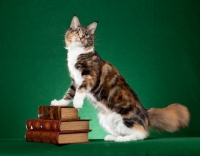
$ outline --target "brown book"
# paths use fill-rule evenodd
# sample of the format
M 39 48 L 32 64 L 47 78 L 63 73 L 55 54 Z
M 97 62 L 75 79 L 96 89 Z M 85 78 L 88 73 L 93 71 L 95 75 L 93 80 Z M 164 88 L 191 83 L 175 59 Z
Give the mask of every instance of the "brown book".
M 82 143 L 89 142 L 88 137 L 88 132 L 90 131 L 86 131 L 74 132 L 73 131 L 66 133 L 59 132 L 47 131 L 36 131 L 28 130 L 26 133 L 26 141 L 31 142 L 49 143 L 56 144 L 67 144 L 78 143 Z
M 60 131 L 58 132 L 67 131 L 72 131 L 79 130 L 77 131 L 83 130 L 84 132 L 84 130 L 88 131 L 89 129 L 89 120 L 63 120 L 65 119 L 59 120 L 54 120 L 36 119 L 28 119 L 26 123 L 27 130 L 32 130 L 39 131 L 37 130 L 50 131 Z
M 38 117 L 41 119 L 59 120 L 62 119 L 75 120 L 79 119 L 78 112 L 78 110 L 71 106 L 64 106 L 66 107 L 58 106 L 39 106 L 38 109 Z

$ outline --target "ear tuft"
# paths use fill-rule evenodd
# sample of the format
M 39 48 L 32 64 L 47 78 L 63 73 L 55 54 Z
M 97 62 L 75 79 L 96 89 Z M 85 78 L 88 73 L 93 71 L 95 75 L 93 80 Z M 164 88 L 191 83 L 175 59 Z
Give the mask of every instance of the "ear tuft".
M 75 15 L 72 20 L 70 27 L 70 28 L 75 29 L 79 26 L 80 26 L 80 23 L 78 17 Z

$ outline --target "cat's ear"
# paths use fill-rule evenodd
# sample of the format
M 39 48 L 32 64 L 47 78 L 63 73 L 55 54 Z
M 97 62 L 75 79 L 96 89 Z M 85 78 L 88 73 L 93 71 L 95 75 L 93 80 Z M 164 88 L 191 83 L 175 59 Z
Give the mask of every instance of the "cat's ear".
M 77 16 L 74 16 L 71 23 L 70 28 L 75 29 L 79 26 L 80 26 L 80 24 L 79 20 Z
M 97 26 L 98 22 L 94 22 L 87 27 L 87 28 L 91 34 L 94 34 L 95 31 Z

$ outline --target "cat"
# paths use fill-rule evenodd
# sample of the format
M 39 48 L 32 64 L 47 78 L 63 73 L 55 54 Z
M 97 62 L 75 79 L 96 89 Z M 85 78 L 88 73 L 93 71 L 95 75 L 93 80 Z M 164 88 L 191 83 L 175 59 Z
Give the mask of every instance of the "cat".
M 73 99 L 73 106 L 78 109 L 82 108 L 84 98 L 87 97 L 95 107 L 99 109 L 99 121 L 102 126 L 109 134 L 103 139 L 106 141 L 110 141 L 123 142 L 135 140 L 143 140 L 149 135 L 148 128 L 152 128 L 158 130 L 173 132 L 185 127 L 188 126 L 190 115 L 187 107 L 180 104 L 172 104 L 165 108 L 160 109 L 156 108 L 145 109 L 142 105 L 137 95 L 130 87 L 114 66 L 102 59 L 94 49 L 94 35 L 98 22 L 94 22 L 86 27 L 81 26 L 78 17 L 74 15 L 70 27 L 66 32 L 65 39 L 66 48 L 68 51 L 67 57 L 69 70 L 72 81 L 70 86 L 62 100 L 53 100 L 51 103 L 52 106 L 67 106 Z

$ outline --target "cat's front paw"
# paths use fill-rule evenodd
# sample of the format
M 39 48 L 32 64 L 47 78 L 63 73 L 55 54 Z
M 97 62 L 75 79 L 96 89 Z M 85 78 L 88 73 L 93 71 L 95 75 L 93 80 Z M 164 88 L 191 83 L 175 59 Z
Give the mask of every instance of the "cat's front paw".
M 67 106 L 70 102 L 70 100 L 67 100 L 63 99 L 59 100 L 53 99 L 55 100 L 51 101 L 51 106 Z
M 81 108 L 82 108 L 83 104 L 83 100 L 75 98 L 74 98 L 73 102 L 73 106 L 78 109 Z
M 82 108 L 85 96 L 85 93 L 76 93 L 74 97 L 73 104 L 74 107 L 78 109 L 81 108 Z

